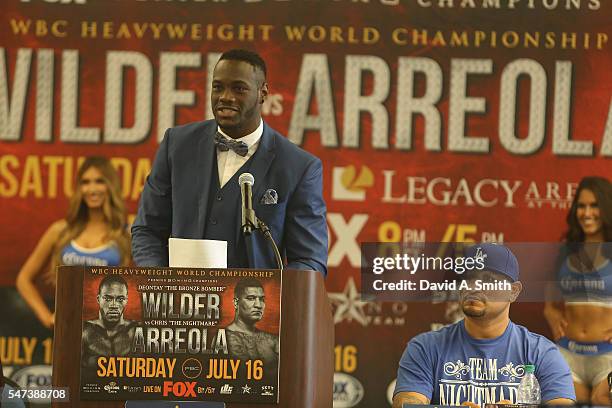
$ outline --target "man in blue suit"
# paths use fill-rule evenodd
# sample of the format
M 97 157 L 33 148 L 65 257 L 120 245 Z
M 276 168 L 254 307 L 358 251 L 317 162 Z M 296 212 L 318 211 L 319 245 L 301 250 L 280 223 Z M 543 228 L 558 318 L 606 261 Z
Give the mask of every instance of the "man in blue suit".
M 211 239 L 228 241 L 228 267 L 276 268 L 276 259 L 270 245 L 259 231 L 245 237 L 241 232 L 241 195 L 238 177 L 247 171 L 254 176 L 253 206 L 258 218 L 265 222 L 287 263 L 286 268 L 317 270 L 327 275 L 327 244 L 326 207 L 322 195 L 322 165 L 319 159 L 301 149 L 263 122 L 260 111 L 268 93 L 265 62 L 255 53 L 243 50 L 232 50 L 222 54 L 213 72 L 211 103 L 215 120 L 193 123 L 168 129 L 161 143 L 141 197 L 137 216 L 132 228 L 132 246 L 134 261 L 140 266 L 168 266 L 168 238 Z

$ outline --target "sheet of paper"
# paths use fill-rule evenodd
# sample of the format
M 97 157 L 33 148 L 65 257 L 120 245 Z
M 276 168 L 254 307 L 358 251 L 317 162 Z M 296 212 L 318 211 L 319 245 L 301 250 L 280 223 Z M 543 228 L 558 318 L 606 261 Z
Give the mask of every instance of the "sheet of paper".
M 227 268 L 227 241 L 211 240 L 191 239 L 169 238 L 169 267 L 176 267 L 211 268 Z

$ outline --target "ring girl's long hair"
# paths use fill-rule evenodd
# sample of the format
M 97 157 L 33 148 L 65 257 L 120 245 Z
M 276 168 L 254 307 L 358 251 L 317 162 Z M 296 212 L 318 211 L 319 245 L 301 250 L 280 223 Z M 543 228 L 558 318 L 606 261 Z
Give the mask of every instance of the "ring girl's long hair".
M 100 171 L 107 186 L 107 198 L 103 205 L 104 220 L 109 225 L 109 232 L 104 241 L 114 242 L 118 249 L 121 257 L 121 265 L 129 264 L 131 257 L 130 249 L 131 245 L 130 238 L 127 228 L 127 213 L 124 202 L 121 196 L 121 188 L 118 174 L 108 159 L 103 157 L 93 156 L 85 159 L 77 172 L 77 184 L 69 203 L 69 208 L 65 219 L 68 226 L 61 232 L 58 240 L 54 247 L 51 260 L 51 267 L 47 275 L 47 280 L 55 286 L 56 276 L 56 267 L 60 265 L 60 260 L 62 249 L 83 232 L 88 221 L 88 208 L 83 198 L 80 185 L 83 174 L 92 167 Z

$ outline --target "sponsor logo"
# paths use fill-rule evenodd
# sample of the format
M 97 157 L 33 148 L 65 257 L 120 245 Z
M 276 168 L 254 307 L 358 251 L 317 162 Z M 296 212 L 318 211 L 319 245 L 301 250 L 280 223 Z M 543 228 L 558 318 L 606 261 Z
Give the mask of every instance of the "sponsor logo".
M 194 379 L 200 376 L 202 372 L 202 365 L 200 361 L 194 358 L 188 358 L 183 362 L 182 367 L 182 372 L 184 376 L 190 379 Z
M 195 385 L 198 383 L 194 382 L 178 382 L 164 381 L 163 386 L 163 390 L 162 395 L 167 396 L 171 394 L 175 396 L 182 397 L 196 397 Z
M 573 352 L 578 353 L 590 353 L 595 354 L 599 353 L 599 349 L 597 344 L 585 344 L 577 343 L 573 341 L 569 341 L 568 344 L 568 349 Z
M 332 199 L 339 201 L 365 201 L 366 195 L 366 190 L 374 185 L 374 177 L 371 169 L 366 166 L 361 166 L 359 173 L 354 165 L 343 167 L 334 167 L 332 171 L 332 178 L 333 182 L 332 189 Z
M 396 170 L 383 170 L 384 187 L 382 199 L 382 203 L 420 205 L 480 207 L 487 208 L 493 207 L 516 208 L 522 199 L 528 208 L 540 208 L 547 207 L 555 209 L 566 210 L 570 208 L 577 184 L 572 182 L 562 183 L 483 178 L 474 180 L 465 178 L 437 177 L 430 178 L 417 176 L 398 176 Z
M 144 388 L 137 386 L 129 386 L 125 385 L 127 386 L 123 386 L 123 390 L 127 392 L 131 393 L 142 392 L 140 391 Z
M 373 326 L 402 327 L 408 324 L 405 317 L 408 312 L 408 303 L 400 302 L 374 302 L 362 301 L 360 292 L 357 290 L 354 278 L 350 276 L 347 280 L 344 288 L 342 292 L 327 292 L 332 305 L 334 324 L 357 322 L 364 327 Z
M 251 388 L 252 387 L 249 387 L 246 383 L 242 388 L 242 394 L 250 394 Z
M 117 394 L 120 388 L 117 384 L 116 382 L 110 382 L 110 383 L 105 386 L 104 385 L 104 390 L 108 392 L 106 393 L 113 394 Z
M 333 408 L 350 408 L 356 406 L 362 399 L 364 395 L 364 389 L 359 380 L 352 376 L 344 373 L 334 373 L 333 400 Z
M 207 387 L 202 387 L 198 386 L 197 389 L 198 394 L 214 394 L 215 392 L 215 387 L 205 386 Z
M 220 390 L 220 394 L 230 395 L 233 391 L 233 386 L 228 385 L 230 384 L 226 384 L 222 386 Z
M 360 235 L 367 223 L 370 215 L 357 213 L 350 215 L 347 220 L 342 213 L 328 213 L 328 224 L 331 237 L 335 237 L 329 251 L 328 266 L 333 267 L 340 266 L 346 259 L 352 267 L 357 268 L 361 267 Z
M 99 393 L 101 390 L 101 388 L 99 384 L 93 383 L 87 383 L 83 385 L 82 386 L 82 392 L 87 393 Z
M 266 396 L 273 396 L 274 394 L 274 386 L 267 385 L 261 387 L 261 394 L 259 395 Z
M 347 280 L 343 292 L 339 293 L 328 292 L 328 296 L 334 309 L 334 324 L 337 324 L 346 320 L 349 322 L 355 321 L 364 326 L 368 325 L 367 317 L 364 311 L 364 307 L 368 302 L 361 301 L 361 295 L 357 289 L 353 278 L 352 277 Z
M 560 285 L 564 290 L 569 291 L 580 289 L 582 290 L 595 291 L 601 291 L 605 290 L 605 281 L 602 279 L 589 279 L 589 280 L 581 278 L 579 279 L 575 279 L 571 277 L 563 277 L 560 281 Z
M 51 385 L 52 371 L 52 367 L 48 365 L 35 365 L 33 366 L 25 367 L 14 372 L 11 376 L 12 380 L 16 382 L 22 389 L 32 388 Z M 9 376 L 6 372 L 5 375 Z

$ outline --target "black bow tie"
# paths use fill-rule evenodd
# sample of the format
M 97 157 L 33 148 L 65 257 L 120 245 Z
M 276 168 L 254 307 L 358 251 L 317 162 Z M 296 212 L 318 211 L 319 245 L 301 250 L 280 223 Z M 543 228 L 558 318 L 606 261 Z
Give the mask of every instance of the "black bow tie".
M 241 141 L 239 142 L 235 140 L 226 138 L 221 133 L 217 132 L 214 139 L 214 142 L 218 149 L 223 152 L 227 151 L 231 149 L 237 154 L 243 157 L 247 156 L 248 150 L 248 145 Z

